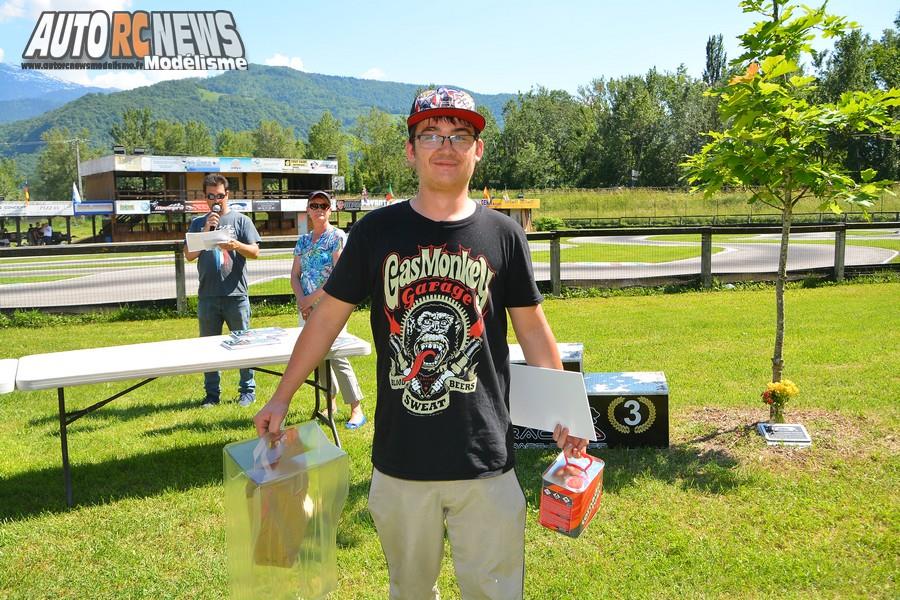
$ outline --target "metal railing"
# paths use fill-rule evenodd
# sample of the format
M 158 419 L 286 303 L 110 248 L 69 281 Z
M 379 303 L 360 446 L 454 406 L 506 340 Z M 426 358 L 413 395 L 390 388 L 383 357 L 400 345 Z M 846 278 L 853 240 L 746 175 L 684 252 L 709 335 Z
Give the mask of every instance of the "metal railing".
M 781 218 L 780 213 L 750 213 L 745 214 L 699 215 L 659 215 L 604 217 L 562 218 L 567 227 L 576 229 L 589 228 L 655 227 L 660 226 L 664 227 L 750 225 L 779 225 Z M 837 214 L 831 212 L 797 213 L 793 215 L 793 225 L 812 224 L 820 224 L 885 222 L 887 223 L 900 221 L 900 211 L 878 211 L 869 213 L 855 212 L 845 212 Z
M 737 226 L 610 228 L 528 233 L 536 281 L 547 283 L 551 291 L 558 294 L 563 286 L 616 287 L 695 283 L 708 288 L 716 281 L 772 280 L 776 272 L 780 226 Z M 196 271 L 185 266 L 182 240 L 132 243 L 80 244 L 13 248 L 0 248 L 0 309 L 33 308 L 72 310 L 76 307 L 113 305 L 174 300 L 179 312 L 186 309 L 188 296 L 196 294 L 197 284 Z M 895 260 L 900 239 L 900 222 L 822 225 L 800 225 L 792 227 L 792 242 L 788 266 L 790 278 L 822 277 L 840 281 L 848 274 L 900 267 Z M 295 236 L 263 237 L 262 250 L 270 259 L 249 262 L 252 283 L 288 278 Z

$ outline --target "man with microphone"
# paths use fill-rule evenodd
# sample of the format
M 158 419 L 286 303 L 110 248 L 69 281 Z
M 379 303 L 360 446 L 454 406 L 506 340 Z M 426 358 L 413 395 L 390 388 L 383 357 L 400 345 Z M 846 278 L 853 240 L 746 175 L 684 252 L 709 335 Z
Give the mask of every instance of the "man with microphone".
M 189 261 L 199 260 L 197 265 L 199 277 L 198 300 L 198 317 L 201 336 L 221 335 L 224 322 L 231 331 L 249 329 L 251 316 L 246 269 L 246 259 L 258 257 L 260 237 L 251 219 L 237 211 L 232 211 L 229 206 L 228 180 L 220 174 L 208 174 L 204 180 L 206 199 L 210 212 L 192 220 L 188 232 L 225 230 L 230 238 L 213 249 L 190 252 L 185 245 L 184 252 L 185 258 Z M 255 381 L 252 369 L 240 369 L 239 403 L 243 408 L 255 403 Z M 218 371 L 205 372 L 205 397 L 201 404 L 205 409 L 220 404 L 220 375 Z

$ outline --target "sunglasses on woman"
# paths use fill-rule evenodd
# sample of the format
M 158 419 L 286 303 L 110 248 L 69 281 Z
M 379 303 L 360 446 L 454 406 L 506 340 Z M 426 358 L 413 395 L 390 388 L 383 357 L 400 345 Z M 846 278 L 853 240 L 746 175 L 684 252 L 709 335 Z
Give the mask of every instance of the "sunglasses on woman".
M 326 204 L 322 203 L 323 204 L 315 203 L 309 203 L 307 208 L 314 210 L 326 210 L 330 208 L 330 204 Z

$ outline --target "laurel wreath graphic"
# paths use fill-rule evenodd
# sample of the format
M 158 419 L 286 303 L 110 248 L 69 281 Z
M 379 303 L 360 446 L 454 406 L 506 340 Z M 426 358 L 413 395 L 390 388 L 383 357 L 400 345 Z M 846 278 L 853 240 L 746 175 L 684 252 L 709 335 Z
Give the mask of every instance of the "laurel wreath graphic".
M 634 427 L 633 433 L 638 434 L 645 432 L 652 426 L 655 421 L 656 415 L 656 409 L 652 402 L 646 397 L 641 396 L 634 399 L 647 408 L 648 413 L 645 421 Z M 607 412 L 608 420 L 612 427 L 621 433 L 626 434 L 632 433 L 632 428 L 619 422 L 615 418 L 615 409 L 626 401 L 626 398 L 620 396 L 613 400 L 610 404 Z

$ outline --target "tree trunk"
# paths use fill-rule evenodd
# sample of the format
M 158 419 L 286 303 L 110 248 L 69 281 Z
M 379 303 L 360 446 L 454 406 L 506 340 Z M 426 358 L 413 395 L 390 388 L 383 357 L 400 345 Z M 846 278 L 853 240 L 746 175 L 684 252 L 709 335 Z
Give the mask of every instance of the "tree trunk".
M 772 362 L 772 382 L 780 382 L 784 366 L 783 353 L 783 348 L 785 321 L 784 312 L 784 289 L 786 278 L 786 272 L 790 231 L 792 219 L 792 207 L 789 200 L 784 203 L 782 214 L 782 234 L 781 238 L 778 271 L 776 281 L 776 331 L 773 357 Z

